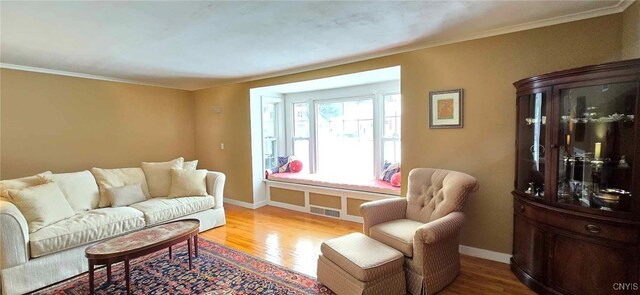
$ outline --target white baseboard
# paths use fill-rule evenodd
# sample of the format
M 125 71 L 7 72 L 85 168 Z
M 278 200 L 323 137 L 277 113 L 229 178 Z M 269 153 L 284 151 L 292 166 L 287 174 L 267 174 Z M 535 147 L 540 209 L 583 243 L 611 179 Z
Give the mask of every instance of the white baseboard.
M 459 252 L 462 254 L 480 258 L 499 262 L 509 264 L 511 259 L 512 255 L 478 248 L 468 246 L 460 245 L 459 248 Z
M 299 206 L 281 202 L 273 201 L 268 201 L 268 205 L 280 208 L 296 211 L 300 212 L 309 213 L 308 209 L 307 208 L 303 206 Z
M 363 218 L 359 216 L 347 215 L 346 214 L 341 218 L 344 220 L 358 223 L 362 224 L 363 222 Z
M 228 203 L 234 205 L 250 209 L 256 209 L 267 205 L 268 201 L 264 201 L 256 203 L 252 203 L 236 200 L 234 199 L 224 198 L 224 203 Z

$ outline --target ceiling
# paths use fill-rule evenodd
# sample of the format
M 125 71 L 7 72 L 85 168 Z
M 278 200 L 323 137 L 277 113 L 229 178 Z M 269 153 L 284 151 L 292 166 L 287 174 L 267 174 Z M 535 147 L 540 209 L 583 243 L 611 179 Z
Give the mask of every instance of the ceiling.
M 608 1 L 508 1 L 334 2 L 320 1 L 280 2 L 162 2 L 22 2 L 0 1 L 0 62 L 3 67 L 193 90 L 228 83 L 297 72 L 422 48 L 620 12 L 630 4 L 630 0 Z
M 250 89 L 253 91 L 265 93 L 273 93 L 284 94 L 304 92 L 339 88 L 376 83 L 390 81 L 397 81 L 399 86 L 399 82 L 401 75 L 400 66 L 393 66 L 395 67 L 390 67 L 373 70 L 341 75 L 318 79 L 309 80 L 298 82 L 275 85 Z

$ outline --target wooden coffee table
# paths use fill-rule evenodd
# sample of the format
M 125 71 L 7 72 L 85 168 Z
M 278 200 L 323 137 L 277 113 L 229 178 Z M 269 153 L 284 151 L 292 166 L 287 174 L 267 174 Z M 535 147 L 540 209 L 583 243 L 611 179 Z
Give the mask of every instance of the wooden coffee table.
M 89 247 L 85 251 L 85 255 L 88 260 L 89 270 L 89 280 L 90 294 L 94 294 L 94 265 L 106 265 L 107 273 L 107 282 L 111 282 L 111 264 L 124 261 L 125 277 L 127 294 L 130 294 L 130 269 L 129 264 L 130 260 L 142 256 L 167 248 L 169 249 L 169 258 L 172 259 L 172 246 L 183 241 L 187 240 L 188 249 L 189 269 L 192 269 L 192 238 L 195 250 L 195 256 L 198 257 L 198 241 L 199 221 L 195 219 L 189 219 L 185 220 L 179 220 L 129 233 L 110 239 L 103 241 Z

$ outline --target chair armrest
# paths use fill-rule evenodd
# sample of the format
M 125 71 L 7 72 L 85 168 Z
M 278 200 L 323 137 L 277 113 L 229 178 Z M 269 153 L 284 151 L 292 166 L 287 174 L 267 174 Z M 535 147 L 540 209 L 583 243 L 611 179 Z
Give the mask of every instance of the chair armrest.
M 464 213 L 455 211 L 443 217 L 420 226 L 416 231 L 414 236 L 414 240 L 429 244 L 448 239 L 458 234 L 463 226 L 465 218 Z
M 440 218 L 420 226 L 415 232 L 413 245 L 414 255 L 411 262 L 410 268 L 423 274 L 424 278 L 423 288 L 426 294 L 431 294 L 440 290 L 450 283 L 459 274 L 460 268 L 459 237 L 465 218 L 462 212 L 454 211 Z
M 214 209 L 223 208 L 223 201 L 224 187 L 226 179 L 225 174 L 220 172 L 208 171 L 206 179 L 207 185 L 207 190 L 209 194 L 215 198 L 215 202 Z
M 394 220 L 406 218 L 407 201 L 406 198 L 395 198 L 391 199 L 387 199 L 369 202 L 365 203 L 360 206 L 360 212 L 363 219 L 363 231 L 365 235 L 369 236 L 369 230 L 372 226 Z
M 29 236 L 29 231 L 27 222 L 24 216 L 14 204 L 3 199 L 0 199 L 0 269 L 4 269 L 23 264 L 29 260 L 29 252 L 28 248 Z

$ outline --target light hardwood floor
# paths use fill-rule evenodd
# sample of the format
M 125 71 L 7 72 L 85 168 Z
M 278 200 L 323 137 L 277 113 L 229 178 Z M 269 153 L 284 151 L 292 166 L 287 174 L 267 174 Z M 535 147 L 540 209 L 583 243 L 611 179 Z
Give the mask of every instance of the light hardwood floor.
M 320 245 L 322 241 L 348 233 L 362 230 L 361 224 L 292 211 L 269 206 L 254 210 L 248 209 L 233 205 L 225 204 L 227 225 L 203 232 L 200 236 L 266 260 L 315 277 L 317 258 L 320 252 Z M 517 280 L 515 276 L 511 273 L 507 264 L 462 255 L 461 262 L 461 272 L 457 279 L 439 294 L 535 294 Z

